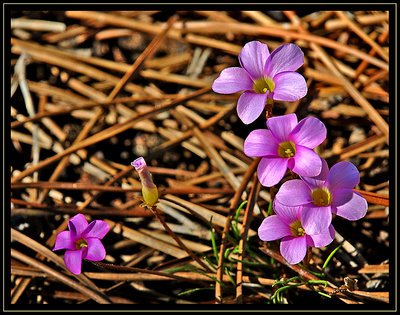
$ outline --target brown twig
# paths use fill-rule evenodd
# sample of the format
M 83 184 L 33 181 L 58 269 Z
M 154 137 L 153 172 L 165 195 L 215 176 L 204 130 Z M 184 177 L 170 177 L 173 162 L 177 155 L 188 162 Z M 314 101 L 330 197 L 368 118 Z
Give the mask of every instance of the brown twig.
M 241 232 L 241 238 L 239 242 L 239 255 L 237 264 L 236 285 L 237 283 L 236 292 L 236 303 L 241 304 L 243 303 L 243 289 L 242 285 L 243 281 L 243 262 L 245 253 L 246 243 L 248 235 L 248 231 L 253 215 L 253 210 L 258 197 L 259 192 L 261 185 L 257 178 L 257 176 L 255 173 L 254 178 L 253 185 L 250 192 L 249 198 L 244 215 L 243 226 Z
M 189 249 L 185 246 L 185 245 L 180 239 L 169 227 L 164 220 L 160 214 L 158 209 L 156 206 L 152 206 L 150 209 L 154 215 L 162 225 L 164 228 L 168 233 L 176 242 L 182 249 L 186 251 L 191 258 L 198 263 L 201 267 L 205 269 L 206 271 L 211 272 L 212 270 Z
M 219 256 L 217 272 L 217 279 L 215 291 L 215 299 L 217 304 L 223 304 L 221 287 L 220 282 L 223 276 L 224 256 L 227 244 L 228 239 L 227 234 L 229 231 L 229 227 L 231 219 L 238 207 L 243 193 L 246 188 L 258 165 L 260 158 L 256 158 L 252 163 L 244 175 L 242 180 L 234 196 L 231 201 L 230 211 L 225 221 L 224 230 L 222 234 L 221 243 L 219 251 Z

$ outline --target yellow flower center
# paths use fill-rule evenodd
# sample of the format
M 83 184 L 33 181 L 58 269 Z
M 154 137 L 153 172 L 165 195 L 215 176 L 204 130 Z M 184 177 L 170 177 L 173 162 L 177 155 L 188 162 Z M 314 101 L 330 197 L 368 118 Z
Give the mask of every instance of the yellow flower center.
M 313 204 L 319 206 L 325 206 L 330 205 L 332 200 L 332 196 L 329 190 L 325 187 L 315 188 L 311 193 L 311 197 L 313 200 L 314 201 Z
M 81 249 L 88 246 L 87 241 L 84 239 L 78 239 L 80 240 L 76 241 L 75 245 L 76 249 L 80 250 Z
M 261 94 L 265 94 L 268 90 L 271 94 L 274 91 L 275 85 L 272 79 L 268 77 L 264 77 L 266 78 L 257 79 L 253 84 L 253 89 L 256 93 Z
M 301 224 L 301 222 L 302 221 L 298 220 L 294 222 L 290 225 L 290 227 L 291 233 L 296 237 L 301 237 L 305 235 L 305 231 Z
M 296 152 L 295 145 L 294 143 L 290 141 L 286 141 L 279 144 L 278 149 L 278 155 L 282 158 L 290 158 L 294 156 Z

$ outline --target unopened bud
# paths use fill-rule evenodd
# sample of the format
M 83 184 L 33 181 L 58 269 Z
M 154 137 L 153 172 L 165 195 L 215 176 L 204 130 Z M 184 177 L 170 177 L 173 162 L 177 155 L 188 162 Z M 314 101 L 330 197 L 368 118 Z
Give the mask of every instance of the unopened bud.
M 152 206 L 156 204 L 158 200 L 158 190 L 156 186 L 153 181 L 152 176 L 148 169 L 147 165 L 143 157 L 140 157 L 131 163 L 132 166 L 134 166 L 139 175 L 141 181 L 143 198 L 146 204 L 150 206 Z

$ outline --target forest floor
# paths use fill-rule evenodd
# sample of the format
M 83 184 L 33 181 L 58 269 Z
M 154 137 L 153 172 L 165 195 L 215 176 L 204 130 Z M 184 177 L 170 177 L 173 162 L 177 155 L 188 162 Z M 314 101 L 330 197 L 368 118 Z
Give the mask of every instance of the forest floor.
M 173 308 L 201 309 L 200 304 L 232 304 L 229 309 L 280 309 L 282 303 L 301 309 L 347 309 L 351 303 L 368 309 L 389 309 L 393 304 L 393 222 L 389 222 L 389 176 L 395 173 L 389 167 L 389 65 L 389 11 L 333 11 L 26 11 L 20 6 L 11 10 L 11 50 L 10 54 L 11 92 L 10 141 L 6 149 L 11 177 L 10 212 L 4 216 L 10 223 L 10 308 L 96 308 L 96 304 L 124 304 L 126 309 Z M 265 114 L 247 126 L 237 117 L 236 106 L 239 94 L 224 95 L 213 92 L 211 85 L 224 68 L 239 66 L 238 55 L 244 45 L 254 40 L 267 44 L 271 52 L 283 43 L 296 43 L 304 53 L 304 65 L 297 70 L 307 80 L 308 94 L 296 102 L 275 101 L 272 116 L 296 113 L 299 120 L 308 116 L 318 117 L 326 126 L 327 138 L 316 150 L 331 166 L 340 161 L 351 161 L 360 171 L 360 181 L 356 188 L 368 201 L 368 211 L 364 218 L 353 222 L 334 216 L 336 238 L 328 246 L 311 249 L 301 265 L 288 265 L 279 253 L 279 241 L 262 242 L 256 232 L 264 218 L 271 214 L 269 207 L 279 186 L 270 188 L 260 185 L 256 175 L 257 159 L 244 155 L 243 142 L 253 129 L 265 128 Z M 67 221 L 80 212 L 89 220 L 105 220 L 111 229 L 102 240 L 107 255 L 100 263 L 83 260 L 81 275 L 74 275 L 64 266 L 63 251 L 52 251 L 58 233 L 67 229 Z M 157 213 L 140 206 L 141 184 L 131 161 L 144 156 L 160 193 Z M 292 177 L 289 171 L 282 182 Z

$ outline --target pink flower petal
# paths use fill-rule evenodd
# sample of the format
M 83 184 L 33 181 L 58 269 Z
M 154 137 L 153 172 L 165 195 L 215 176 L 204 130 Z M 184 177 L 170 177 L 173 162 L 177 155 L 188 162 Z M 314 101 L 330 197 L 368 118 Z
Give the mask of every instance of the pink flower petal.
M 329 172 L 329 168 L 327 164 L 326 160 L 321 158 L 322 165 L 321 170 L 321 171 L 317 176 L 309 177 L 305 177 L 301 176 L 301 179 L 307 184 L 310 189 L 311 190 L 312 190 L 316 188 L 324 186 L 326 179 L 327 176 Z
M 359 183 L 360 177 L 359 173 L 356 167 L 351 163 L 346 161 L 342 161 L 337 163 L 331 168 L 326 180 L 328 186 L 331 191 L 338 189 L 344 188 L 351 189 L 355 187 Z
M 82 250 L 68 250 L 65 252 L 64 259 L 66 266 L 71 272 L 75 274 L 80 274 L 81 272 L 82 258 L 84 248 L 80 249 Z
M 222 70 L 222 71 L 217 79 L 213 83 L 212 88 L 214 92 L 224 94 L 232 94 L 241 91 L 249 90 L 253 90 L 253 82 L 245 70 L 239 67 L 232 67 Z
M 300 237 L 288 236 L 284 238 L 283 238 L 280 244 L 280 252 L 281 254 L 289 264 L 296 264 L 302 261 L 306 254 L 307 248 L 306 237 Z
M 85 252 L 83 258 L 93 261 L 99 261 L 104 259 L 106 255 L 106 251 L 103 245 L 99 239 L 97 238 L 88 238 L 86 239 L 87 243 L 87 247 Z
M 88 225 L 88 223 L 84 215 L 79 213 L 70 219 L 68 223 L 69 230 L 73 233 L 74 237 L 79 238 L 80 238 L 82 233 L 86 228 Z
M 273 136 L 277 139 L 278 143 L 285 142 L 289 140 L 288 137 L 290 133 L 295 127 L 297 124 L 297 118 L 296 114 L 292 113 L 287 115 L 272 117 L 267 119 L 267 126 Z
M 296 145 L 296 152 L 294 156 L 291 160 L 294 161 L 293 166 L 289 164 L 289 168 L 294 172 L 300 176 L 314 176 L 318 175 L 321 171 L 322 164 L 321 159 L 318 154 L 313 151 L 313 150 L 306 147 L 300 145 Z
M 63 249 L 67 249 L 74 250 L 76 249 L 75 245 L 76 239 L 73 234 L 69 231 L 62 231 L 57 235 L 55 243 L 55 247 L 54 247 L 53 251 Z
M 332 205 L 332 211 L 339 216 L 352 221 L 360 219 L 365 216 L 367 211 L 368 205 L 366 199 L 357 192 L 350 189 L 338 189 L 333 192 Z
M 258 229 L 258 234 L 261 240 L 266 241 L 271 241 L 279 239 L 285 236 L 291 235 L 290 226 L 283 222 L 279 216 L 275 215 L 271 215 L 263 220 L 259 228 Z
M 301 145 L 308 148 L 313 149 L 322 143 L 326 138 L 327 131 L 325 125 L 318 119 L 314 117 L 307 117 L 302 119 L 292 131 L 289 136 L 289 139 L 296 144 Z
M 110 228 L 108 224 L 104 221 L 100 220 L 93 220 L 88 226 L 82 234 L 82 237 L 86 238 L 90 238 L 94 237 L 100 239 L 101 239 L 106 235 Z
M 289 225 L 296 221 L 300 219 L 301 208 L 303 208 L 301 206 L 297 206 L 293 207 L 284 205 L 282 204 L 275 198 L 273 203 L 273 207 L 274 211 L 281 219 L 283 221 L 288 225 Z
M 296 72 L 283 72 L 276 75 L 273 79 L 274 83 L 275 83 L 275 87 L 273 91 L 268 97 L 279 101 L 296 101 L 304 97 L 307 93 L 307 85 L 305 80 L 303 76 Z
M 313 201 L 311 197 L 311 191 L 307 185 L 303 181 L 298 179 L 293 179 L 295 180 L 290 180 L 283 183 L 278 192 L 276 196 L 277 201 L 284 205 L 291 206 L 297 206 L 304 205 L 308 204 Z
M 244 152 L 247 156 L 251 157 L 272 156 L 277 156 L 278 150 L 278 145 L 275 141 L 275 138 L 271 134 L 269 130 L 265 129 L 258 129 L 252 131 L 247 137 L 244 143 Z
M 302 225 L 307 235 L 311 235 L 323 233 L 328 230 L 329 226 L 332 221 L 332 217 L 331 206 L 321 207 L 316 206 L 312 204 L 303 206 L 301 214 L 301 219 Z
M 328 229 L 328 230 L 322 233 L 313 235 L 308 235 L 306 236 L 307 240 L 307 244 L 312 247 L 323 247 L 328 245 L 334 240 L 335 236 L 335 230 L 332 224 L 331 224 Z
M 303 65 L 304 61 L 304 55 L 300 48 L 296 45 L 291 43 L 287 43 L 280 46 L 273 51 L 268 58 L 265 64 L 264 72 L 269 76 L 273 77 L 277 74 L 286 71 L 294 71 Z
M 265 77 L 264 71 L 264 67 L 269 56 L 270 55 L 269 50 L 267 45 L 262 43 L 258 41 L 251 41 L 244 46 L 239 54 L 238 58 L 241 65 L 247 72 L 253 80 Z
M 278 157 L 263 157 L 259 163 L 257 171 L 258 177 L 260 182 L 263 186 L 270 187 L 275 185 L 280 182 L 280 181 L 286 173 L 288 160 Z
M 249 124 L 256 120 L 260 116 L 263 111 L 265 107 L 267 98 L 267 94 L 261 94 L 253 93 L 246 90 L 239 98 L 237 106 L 237 112 L 239 117 L 244 124 Z

